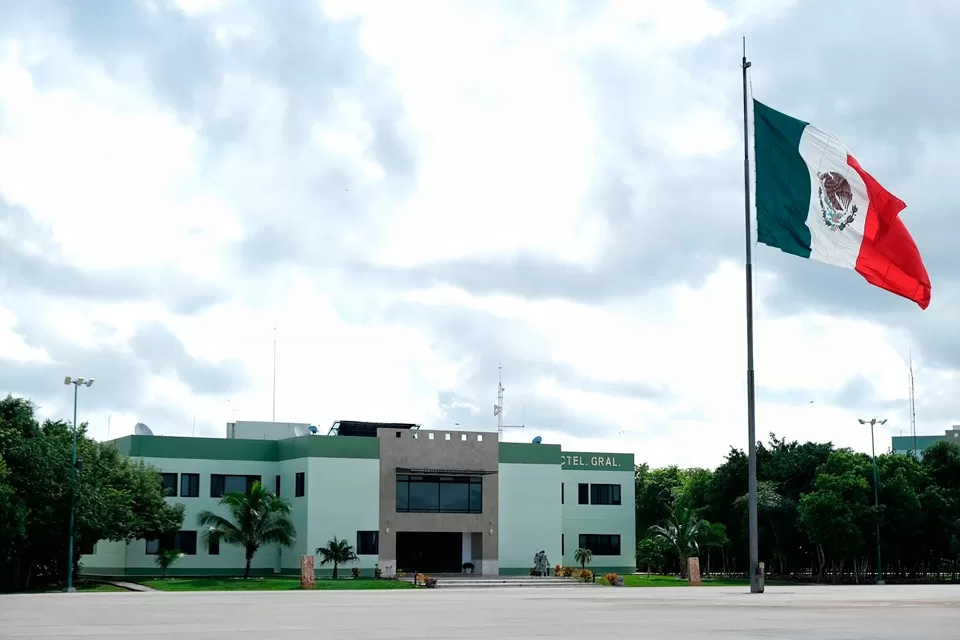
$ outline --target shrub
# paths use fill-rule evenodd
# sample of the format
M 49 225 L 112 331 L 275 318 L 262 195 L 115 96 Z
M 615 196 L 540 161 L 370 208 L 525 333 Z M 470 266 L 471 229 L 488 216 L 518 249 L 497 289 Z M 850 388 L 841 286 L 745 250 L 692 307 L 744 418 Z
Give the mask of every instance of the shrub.
M 582 582 L 591 582 L 593 579 L 593 574 L 592 570 L 586 569 L 581 569 L 576 571 L 575 577 Z
M 558 567 L 557 572 L 556 570 L 556 575 L 560 577 L 567 578 L 573 577 L 574 568 L 567 566 L 562 567 Z
M 352 574 L 353 578 L 359 578 L 360 576 L 360 569 L 357 567 L 353 567 L 352 570 Z

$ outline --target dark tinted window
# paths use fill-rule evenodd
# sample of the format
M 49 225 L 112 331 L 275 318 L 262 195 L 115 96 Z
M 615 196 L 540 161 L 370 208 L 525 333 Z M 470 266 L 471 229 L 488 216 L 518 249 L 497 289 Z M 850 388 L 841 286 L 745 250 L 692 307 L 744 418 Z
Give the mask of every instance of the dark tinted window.
M 305 472 L 297 472 L 295 478 L 295 497 L 303 497 L 305 494 Z
M 278 498 L 281 494 L 281 476 L 276 474 L 275 479 L 275 490 L 274 492 Z
M 621 486 L 618 484 L 590 484 L 591 499 L 590 502 L 595 505 L 621 505 Z
M 419 476 L 397 475 L 397 512 L 482 513 L 482 503 L 483 491 L 482 478 L 478 476 Z
M 178 473 L 161 473 L 161 481 L 164 491 L 164 495 L 170 497 L 177 497 L 177 491 Z
M 379 555 L 378 536 L 378 531 L 357 531 L 357 555 Z
M 620 555 L 620 535 L 616 534 L 581 534 L 579 537 L 579 547 L 588 549 L 592 552 L 594 556 L 616 556 Z
M 252 487 L 255 482 L 259 482 L 262 478 L 258 475 L 235 475 L 211 474 L 211 497 L 219 498 L 228 493 L 239 493 L 248 492 Z
M 219 555 L 220 551 L 220 542 L 219 538 L 214 538 L 212 537 L 208 539 L 208 555 Z
M 589 504 L 589 484 L 585 483 L 579 483 L 578 486 L 578 504 Z
M 185 473 L 180 475 L 180 497 L 199 497 L 199 473 Z
M 179 531 L 174 534 L 163 537 L 159 539 L 147 540 L 146 543 L 145 553 L 149 555 L 156 555 L 160 549 L 175 550 L 179 550 L 188 555 L 195 555 L 197 552 L 197 531 Z

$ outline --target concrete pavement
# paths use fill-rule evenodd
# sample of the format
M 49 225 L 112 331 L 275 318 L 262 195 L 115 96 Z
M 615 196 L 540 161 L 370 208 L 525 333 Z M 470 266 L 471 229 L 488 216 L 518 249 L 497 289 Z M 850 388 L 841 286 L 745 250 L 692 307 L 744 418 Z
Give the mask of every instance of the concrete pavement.
M 956 639 L 960 634 L 960 586 L 773 587 L 762 595 L 750 595 L 741 588 L 610 588 L 583 590 L 545 589 L 441 589 L 433 591 L 378 591 L 131 593 L 36 594 L 0 596 L 0 639 L 47 639 L 150 640 L 173 637 L 194 640 L 277 640 L 306 637 L 323 638 L 457 639 L 461 638 L 583 640 L 587 638 L 646 638 L 660 640 L 792 638 L 810 640 Z

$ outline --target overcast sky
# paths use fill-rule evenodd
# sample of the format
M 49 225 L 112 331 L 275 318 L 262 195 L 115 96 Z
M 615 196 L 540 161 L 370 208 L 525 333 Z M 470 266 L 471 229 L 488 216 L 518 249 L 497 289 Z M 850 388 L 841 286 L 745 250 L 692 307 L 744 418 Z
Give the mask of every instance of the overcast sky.
M 960 231 L 960 126 L 956 72 L 960 65 L 960 2 L 876 0 L 870 12 L 852 0 L 491 1 L 295 0 L 0 0 L 0 393 L 30 396 L 48 417 L 70 417 L 72 397 L 63 375 L 95 376 L 95 386 L 80 390 L 80 414 L 98 438 L 130 434 L 139 420 L 168 435 L 222 435 L 226 421 L 271 419 L 274 325 L 277 338 L 276 419 L 329 426 L 336 419 L 407 421 L 438 428 L 494 429 L 498 361 L 503 364 L 506 404 L 507 440 L 528 441 L 538 434 L 569 449 L 629 452 L 652 464 L 713 465 L 746 440 L 740 37 L 746 35 L 756 98 L 839 136 L 871 174 L 909 205 L 901 216 L 916 239 L 934 285 L 929 310 L 867 285 L 857 274 L 757 247 L 756 365 L 758 386 L 758 435 L 821 440 L 869 451 L 869 432 L 855 418 L 887 417 L 877 448 L 908 428 L 908 354 L 912 351 L 917 381 L 917 431 L 935 434 L 960 421 L 960 255 L 954 246 Z

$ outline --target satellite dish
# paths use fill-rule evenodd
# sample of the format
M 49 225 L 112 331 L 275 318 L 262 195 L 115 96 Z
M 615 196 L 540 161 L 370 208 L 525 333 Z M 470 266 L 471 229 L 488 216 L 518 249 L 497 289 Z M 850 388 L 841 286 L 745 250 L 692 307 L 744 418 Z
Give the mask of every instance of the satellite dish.
M 144 436 L 151 436 L 155 434 L 153 432 L 146 424 L 138 422 L 135 426 L 135 430 L 134 431 L 135 435 Z
M 301 425 L 297 425 L 294 429 L 295 435 L 298 437 L 308 435 L 308 431 L 305 427 Z
M 532 441 L 533 444 L 541 444 L 542 442 L 542 437 L 540 436 L 536 436 Z
M 308 429 L 310 434 L 316 434 L 318 433 L 318 429 L 317 426 L 310 425 Z

